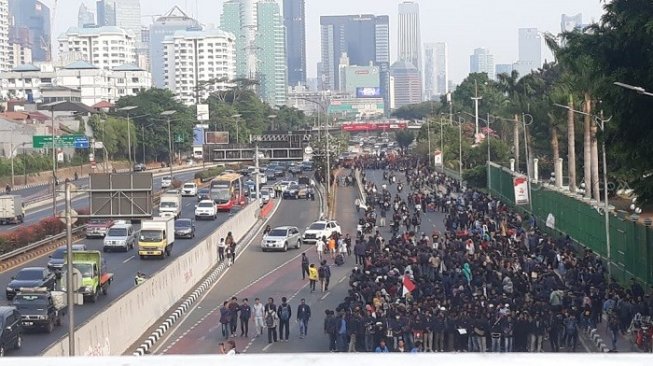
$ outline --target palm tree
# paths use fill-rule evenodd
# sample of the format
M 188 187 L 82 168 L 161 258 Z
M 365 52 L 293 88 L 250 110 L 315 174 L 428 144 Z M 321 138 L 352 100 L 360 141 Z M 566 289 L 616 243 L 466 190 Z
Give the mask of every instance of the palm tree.
M 509 113 L 513 114 L 514 121 L 513 128 L 513 152 L 516 164 L 516 170 L 519 171 L 520 161 L 520 139 L 519 135 L 520 131 L 519 127 L 521 123 L 519 116 L 520 108 L 520 104 L 518 86 L 519 73 L 514 69 L 511 74 L 501 74 L 497 76 L 498 78 L 499 86 L 506 96 L 509 102 L 507 107 Z
M 572 84 L 568 72 L 563 67 L 562 75 L 556 85 L 558 93 L 567 94 L 566 102 L 568 107 L 567 114 L 567 144 L 569 185 L 569 189 L 572 193 L 576 191 L 577 174 L 576 167 L 575 134 L 575 113 L 573 112 L 574 106 L 574 95 L 571 90 Z M 556 62 L 558 62 L 562 49 L 556 37 L 549 33 L 545 34 L 545 42 L 548 48 L 553 52 Z

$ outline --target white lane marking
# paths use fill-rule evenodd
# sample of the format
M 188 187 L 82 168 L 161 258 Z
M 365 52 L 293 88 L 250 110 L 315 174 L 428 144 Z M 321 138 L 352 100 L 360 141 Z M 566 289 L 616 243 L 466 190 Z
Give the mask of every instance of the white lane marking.
M 345 275 L 338 281 L 338 284 L 340 284 L 345 281 L 348 277 L 349 276 Z
M 267 352 L 269 349 L 273 344 L 274 343 L 270 343 L 266 345 L 262 350 L 263 352 Z
M 132 256 L 126 259 L 122 262 L 123 264 L 128 262 L 135 258 L 135 256 Z
M 324 294 L 320 299 L 321 300 L 325 300 L 327 296 L 328 297 L 330 294 L 330 292 L 328 292 Z

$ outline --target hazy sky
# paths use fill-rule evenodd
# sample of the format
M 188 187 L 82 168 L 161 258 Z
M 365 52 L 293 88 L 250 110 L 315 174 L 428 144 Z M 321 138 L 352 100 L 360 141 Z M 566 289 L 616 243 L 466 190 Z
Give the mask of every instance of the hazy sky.
M 475 48 L 488 47 L 495 57 L 495 63 L 511 63 L 517 60 L 517 29 L 524 27 L 535 27 L 544 32 L 560 33 L 561 14 L 573 15 L 582 12 L 584 23 L 599 19 L 602 12 L 602 1 L 598 0 L 417 0 L 420 6 L 422 42 L 433 42 L 446 41 L 449 45 L 449 64 L 450 78 L 458 83 L 469 73 L 469 56 Z M 324 15 L 342 15 L 367 13 L 390 16 L 392 45 L 391 54 L 396 59 L 397 47 L 397 8 L 400 0 L 306 0 L 306 22 L 308 77 L 315 77 L 316 65 L 320 58 L 320 39 L 319 16 Z M 152 22 L 148 15 L 159 15 L 178 5 L 193 15 L 199 14 L 198 18 L 203 24 L 219 26 L 219 18 L 224 0 L 141 0 L 141 4 L 144 26 Z M 55 22 L 54 39 L 69 26 L 77 26 L 77 11 L 82 0 L 58 0 L 58 8 Z M 83 0 L 90 8 L 95 9 L 95 0 Z M 551 59 L 550 52 L 543 47 L 543 58 Z M 41 0 L 51 5 L 55 0 Z

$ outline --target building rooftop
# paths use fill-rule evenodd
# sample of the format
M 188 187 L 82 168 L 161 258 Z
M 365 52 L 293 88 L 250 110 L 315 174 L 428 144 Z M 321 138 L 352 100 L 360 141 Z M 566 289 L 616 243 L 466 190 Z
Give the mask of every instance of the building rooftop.
M 136 65 L 132 64 L 122 64 L 124 65 L 120 65 L 112 69 L 114 71 L 146 71 Z
M 164 41 L 171 41 L 176 38 L 180 38 L 195 39 L 200 38 L 221 37 L 235 39 L 235 37 L 232 33 L 224 31 L 219 29 L 205 30 L 196 30 L 181 30 L 175 31 L 174 36 L 167 36 Z
M 113 26 L 90 26 L 85 28 L 73 27 L 69 28 L 65 33 L 61 34 L 58 38 L 60 40 L 66 40 L 69 36 L 73 35 L 84 36 L 91 36 L 106 35 L 111 34 L 122 35 L 134 37 L 133 33 L 119 27 Z
M 72 69 L 76 70 L 89 69 L 99 69 L 98 67 L 88 62 L 81 60 L 80 61 L 76 61 L 64 67 L 64 69 Z
M 391 69 L 396 70 L 417 70 L 417 68 L 410 62 L 406 60 L 399 60 L 392 64 Z
M 32 64 L 22 64 L 13 68 L 11 71 L 18 72 L 36 72 L 41 71 L 40 68 Z

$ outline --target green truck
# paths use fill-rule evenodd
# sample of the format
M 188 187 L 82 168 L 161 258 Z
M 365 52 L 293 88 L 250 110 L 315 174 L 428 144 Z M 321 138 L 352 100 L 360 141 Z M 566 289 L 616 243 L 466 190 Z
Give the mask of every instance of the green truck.
M 76 251 L 72 253 L 73 259 L 73 266 L 82 276 L 81 287 L 76 291 L 84 296 L 84 302 L 88 301 L 93 303 L 96 302 L 100 293 L 106 295 L 113 278 L 113 273 L 108 273 L 105 259 L 100 251 Z

